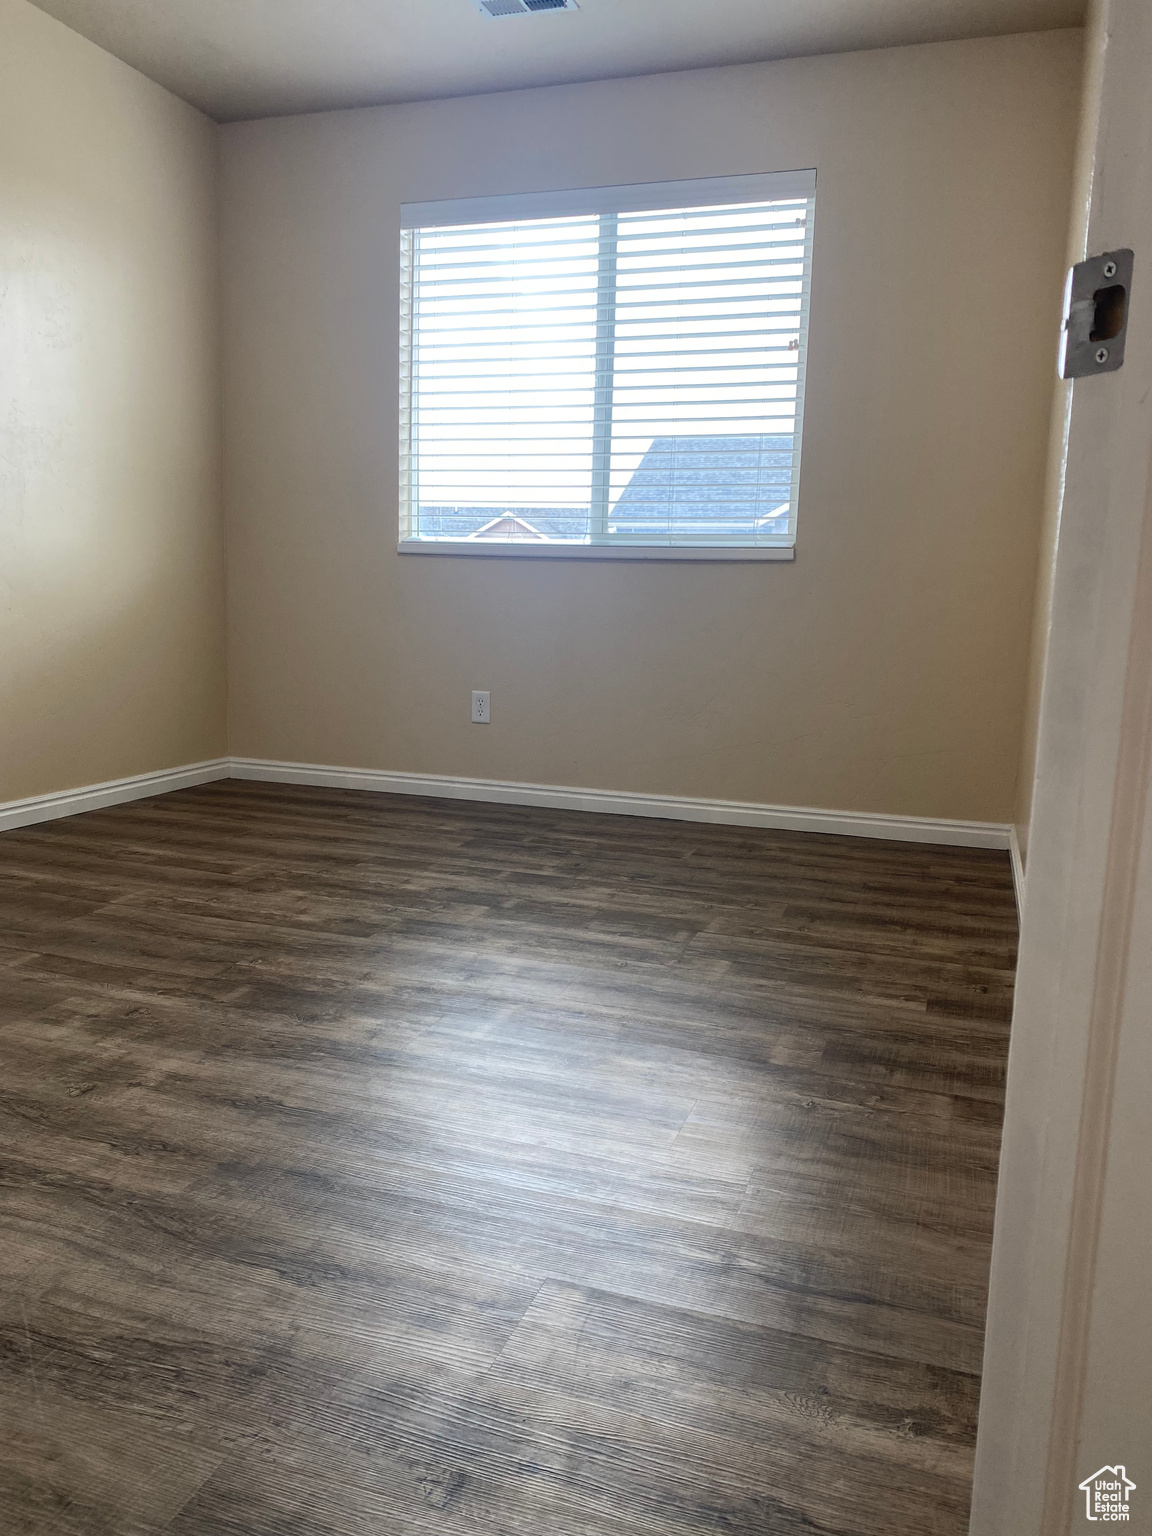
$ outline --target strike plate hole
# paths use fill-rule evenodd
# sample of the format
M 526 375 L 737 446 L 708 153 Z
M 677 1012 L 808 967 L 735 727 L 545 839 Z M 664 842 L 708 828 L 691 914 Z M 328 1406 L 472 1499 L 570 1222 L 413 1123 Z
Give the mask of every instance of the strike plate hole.
M 1106 341 L 1115 338 L 1124 328 L 1127 298 L 1126 289 L 1120 284 L 1099 289 L 1093 294 L 1094 308 L 1094 319 L 1089 338 L 1091 342 Z

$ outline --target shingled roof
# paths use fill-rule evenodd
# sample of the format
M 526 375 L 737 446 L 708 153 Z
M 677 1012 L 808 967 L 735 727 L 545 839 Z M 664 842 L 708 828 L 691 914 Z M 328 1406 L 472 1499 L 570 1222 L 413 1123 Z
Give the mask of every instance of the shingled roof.
M 793 437 L 789 434 L 704 435 L 680 434 L 654 438 L 609 515 L 609 531 L 636 536 L 674 530 L 688 536 L 773 532 L 773 524 L 786 525 L 792 484 Z M 518 507 L 421 505 L 420 522 L 422 536 L 464 539 L 581 539 L 589 535 L 590 507 Z

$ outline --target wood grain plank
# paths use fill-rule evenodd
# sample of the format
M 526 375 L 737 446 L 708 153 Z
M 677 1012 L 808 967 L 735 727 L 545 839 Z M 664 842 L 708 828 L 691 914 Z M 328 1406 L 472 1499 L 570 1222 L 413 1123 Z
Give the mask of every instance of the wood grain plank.
M 537 1536 L 551 1530 L 613 1536 L 960 1536 L 966 1525 L 1016 937 L 1010 865 L 999 853 L 226 781 L 0 836 L 0 1492 L 8 1530 L 43 1536 Z

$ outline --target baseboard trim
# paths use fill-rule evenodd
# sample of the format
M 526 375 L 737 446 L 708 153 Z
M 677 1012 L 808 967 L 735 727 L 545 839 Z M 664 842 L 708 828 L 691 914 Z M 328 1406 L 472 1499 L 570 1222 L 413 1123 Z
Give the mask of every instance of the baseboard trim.
M 248 780 L 539 807 L 933 844 L 1010 850 L 1018 905 L 1022 910 L 1024 877 L 1014 825 L 868 813 L 506 781 L 331 766 L 250 758 L 222 758 L 0 804 L 0 831 L 10 830 L 231 777 Z
M 863 837 L 930 844 L 1009 849 L 1011 828 L 1004 824 L 841 811 L 549 785 L 308 764 L 248 758 L 231 759 L 232 778 L 551 808 Z
M 0 831 L 11 830 L 230 777 L 230 758 L 218 759 L 23 799 L 0 803 Z
M 1022 921 L 1023 915 L 1025 891 L 1025 869 L 1016 824 L 1009 825 L 1009 848 L 1017 910 L 1018 920 Z

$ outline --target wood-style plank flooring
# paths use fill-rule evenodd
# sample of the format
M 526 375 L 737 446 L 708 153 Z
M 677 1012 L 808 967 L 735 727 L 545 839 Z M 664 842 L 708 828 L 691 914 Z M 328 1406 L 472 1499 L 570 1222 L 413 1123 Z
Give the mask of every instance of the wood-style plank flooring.
M 310 789 L 226 782 L 0 836 L 0 1529 L 12 1536 L 861 1536 L 960 1536 L 966 1529 L 1016 930 L 1008 859 L 997 853 Z

